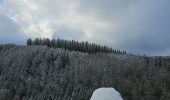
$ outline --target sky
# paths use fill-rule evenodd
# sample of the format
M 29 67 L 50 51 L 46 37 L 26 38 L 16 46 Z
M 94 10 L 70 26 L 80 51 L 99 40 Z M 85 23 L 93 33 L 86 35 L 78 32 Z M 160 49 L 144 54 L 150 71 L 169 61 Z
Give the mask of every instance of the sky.
M 0 43 L 9 43 L 24 44 L 27 38 L 34 38 L 38 37 L 43 38 L 55 38 L 72 39 L 82 41 L 86 41 L 93 42 L 99 44 L 110 46 L 117 49 L 123 49 L 130 53 L 134 54 L 160 56 L 170 56 L 170 5 L 170 0 L 0 0 Z

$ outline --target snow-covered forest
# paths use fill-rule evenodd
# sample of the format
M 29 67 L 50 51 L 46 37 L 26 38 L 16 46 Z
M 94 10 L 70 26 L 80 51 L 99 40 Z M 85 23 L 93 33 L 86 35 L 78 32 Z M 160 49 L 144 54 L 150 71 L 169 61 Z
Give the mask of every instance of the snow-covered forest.
M 155 57 L 139 56 L 131 55 L 124 53 L 123 54 L 113 53 L 100 52 L 96 53 L 88 53 L 71 50 L 62 49 L 58 48 L 52 48 L 47 46 L 35 45 L 26 46 L 8 45 L 0 45 L 0 100 L 89 100 L 92 95 L 93 91 L 101 87 L 114 87 L 122 96 L 126 100 L 169 100 L 170 96 L 170 57 Z

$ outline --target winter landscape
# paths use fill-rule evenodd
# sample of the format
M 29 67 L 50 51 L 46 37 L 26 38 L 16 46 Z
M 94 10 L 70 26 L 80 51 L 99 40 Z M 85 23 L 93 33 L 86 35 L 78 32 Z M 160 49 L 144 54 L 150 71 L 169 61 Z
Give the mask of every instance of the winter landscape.
M 0 100 L 170 100 L 170 32 L 170 0 L 0 0 Z
M 114 87 L 122 96 L 126 100 L 168 100 L 170 97 L 170 57 L 155 57 L 139 56 L 127 54 L 119 51 L 117 52 L 106 52 L 108 47 L 102 46 L 94 47 L 88 43 L 86 45 L 84 42 L 80 43 L 72 41 L 66 41 L 62 40 L 54 42 L 47 39 L 41 40 L 37 39 L 33 41 L 28 40 L 28 46 L 10 45 L 1 45 L 0 48 L 0 96 L 2 100 L 19 100 L 74 100 L 89 100 L 93 93 L 97 88 L 106 87 Z M 68 46 L 73 50 L 63 49 Z M 60 48 L 55 48 L 59 46 L 64 46 Z M 77 51 L 73 51 L 78 47 Z M 91 52 L 88 53 L 86 49 Z M 59 45 L 63 43 L 65 45 Z M 101 49 L 103 51 L 97 51 Z M 70 47 L 72 45 L 76 46 Z

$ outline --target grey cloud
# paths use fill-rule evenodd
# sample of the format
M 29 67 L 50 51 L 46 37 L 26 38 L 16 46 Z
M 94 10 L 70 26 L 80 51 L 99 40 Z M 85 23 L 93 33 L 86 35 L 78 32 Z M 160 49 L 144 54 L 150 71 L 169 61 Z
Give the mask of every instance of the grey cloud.
M 56 30 L 53 35 L 53 38 L 59 38 L 68 39 L 72 39 L 79 40 L 80 41 L 84 39 L 85 41 L 84 36 L 85 38 L 84 34 L 85 34 L 82 28 L 78 27 L 71 26 L 62 24 L 58 25 L 60 26 L 55 27 L 55 31 Z
M 125 42 L 120 46 L 124 47 L 124 46 L 131 51 L 135 50 L 135 49 L 139 51 L 139 53 L 143 53 L 141 52 L 151 55 L 160 55 L 161 53 L 160 54 L 161 50 L 163 52 L 167 49 L 169 48 L 169 44 L 170 40 L 169 41 L 170 36 L 169 32 L 170 32 L 169 28 L 170 24 L 170 20 L 167 18 L 170 18 L 170 16 L 169 5 L 170 1 L 166 0 L 160 1 L 153 1 L 155 0 L 147 1 L 145 0 L 139 4 L 136 9 L 135 16 L 127 19 L 129 19 L 130 20 L 126 23 L 130 25 L 125 25 L 125 30 L 123 27 L 120 31 L 120 32 L 122 31 L 123 35 L 122 33 L 123 40 L 119 40 Z M 129 38 L 125 37 L 124 38 L 124 34 L 128 34 L 133 35 L 134 38 L 127 39 Z
M 169 7 L 170 1 L 166 0 L 161 1 L 157 0 L 153 0 L 147 1 L 149 0 L 135 1 L 129 1 L 122 3 L 124 2 L 117 2 L 113 0 L 112 1 L 108 1 L 102 2 L 103 1 L 89 3 L 91 2 L 90 1 L 86 4 L 88 2 L 84 3 L 83 4 L 89 9 L 84 9 L 84 12 L 88 12 L 87 13 L 92 11 L 92 17 L 101 19 L 99 21 L 103 20 L 107 22 L 112 23 L 114 23 L 109 25 L 116 25 L 116 31 L 112 30 L 112 26 L 109 30 L 111 31 L 105 30 L 105 32 L 99 29 L 98 34 L 100 34 L 98 37 L 103 37 L 103 40 L 100 38 L 101 43 L 102 42 L 109 41 L 113 47 L 124 49 L 128 50 L 130 52 L 140 54 L 157 55 L 161 55 L 161 52 L 163 52 L 169 48 L 170 36 L 169 31 L 170 22 L 169 17 L 170 19 L 170 14 Z M 88 3 L 91 6 L 89 7 Z
M 132 5 L 134 5 L 136 3 L 135 0 L 106 0 L 108 1 L 100 0 L 80 0 L 80 6 L 79 4 L 80 8 L 78 10 L 83 14 L 87 14 L 87 15 L 91 14 L 93 16 L 97 16 L 97 18 L 102 18 L 100 19 L 106 20 L 108 19 L 113 20 L 113 18 L 118 18 L 123 16 L 121 15 L 124 15 L 128 9 L 130 9 Z

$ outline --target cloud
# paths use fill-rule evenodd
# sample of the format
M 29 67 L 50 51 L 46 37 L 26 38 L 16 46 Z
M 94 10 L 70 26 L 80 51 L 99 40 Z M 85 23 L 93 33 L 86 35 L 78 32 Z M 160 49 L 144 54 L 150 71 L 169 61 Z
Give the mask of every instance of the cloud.
M 133 53 L 136 48 L 136 53 L 144 53 L 154 55 L 159 55 L 161 51 L 162 52 L 164 52 L 169 47 L 168 45 L 170 36 L 169 32 L 170 20 L 168 19 L 170 16 L 169 8 L 168 3 L 169 5 L 170 1 L 166 0 L 160 1 L 149 0 L 151 1 L 142 0 L 144 1 L 139 2 L 135 8 L 133 17 L 131 13 L 131 15 L 124 18 L 127 18 L 126 23 L 120 31 L 119 31 L 122 37 L 123 37 L 125 33 L 130 34 L 120 40 L 121 41 L 125 41 L 119 46 L 123 46 L 132 51 Z M 169 54 L 168 52 L 167 55 Z
M 10 34 L 3 34 L 7 31 L 6 33 L 12 33 L 16 36 L 10 39 L 16 40 L 27 37 L 31 37 L 33 38 L 37 37 L 48 38 L 58 38 L 58 37 L 70 39 L 80 40 L 86 40 L 97 43 L 106 44 L 114 48 L 125 49 L 132 53 L 154 55 L 160 55 L 165 53 L 163 52 L 167 52 L 167 56 L 169 54 L 168 50 L 169 46 L 169 40 L 170 36 L 169 32 L 170 20 L 169 21 L 170 15 L 169 7 L 170 1 L 168 0 L 119 0 L 109 0 L 105 1 L 101 0 L 5 0 L 0 6 L 0 11 L 1 17 L 0 21 L 2 20 L 6 27 L 9 26 L 9 28 L 4 29 L 0 28 L 0 36 L 5 39 L 0 41 L 6 41 Z

